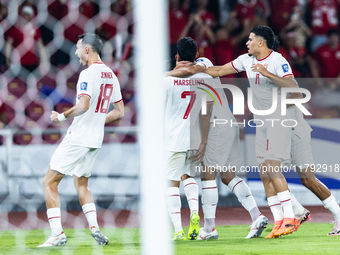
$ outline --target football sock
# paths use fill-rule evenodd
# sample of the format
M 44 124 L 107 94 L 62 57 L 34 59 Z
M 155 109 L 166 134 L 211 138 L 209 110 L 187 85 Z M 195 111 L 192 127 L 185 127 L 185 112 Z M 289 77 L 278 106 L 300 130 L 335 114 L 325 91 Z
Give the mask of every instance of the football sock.
M 198 214 L 198 187 L 197 183 L 194 178 L 189 178 L 183 181 L 183 183 L 184 189 L 189 206 L 190 210 L 190 216 L 195 210 Z
M 169 187 L 167 193 L 167 202 L 169 215 L 175 229 L 175 233 L 177 233 L 182 230 L 181 213 L 181 207 L 180 192 L 178 187 Z
M 215 180 L 210 180 L 206 181 L 202 181 L 202 207 L 204 215 L 204 230 L 207 232 L 212 232 L 212 231 L 215 226 L 216 208 L 218 201 L 218 194 L 217 185 Z
M 288 190 L 281 192 L 277 193 L 277 196 L 282 206 L 284 218 L 294 218 L 295 216 L 292 207 L 291 198 L 289 190 Z
M 275 223 L 277 221 L 281 221 L 283 218 L 283 213 L 282 206 L 277 196 L 272 196 L 267 198 L 267 201 L 273 215 Z
M 96 208 L 94 203 L 87 203 L 82 206 L 82 209 L 85 215 L 89 225 L 89 226 L 90 231 L 93 227 L 100 229 L 99 228 L 97 221 L 97 215 Z
M 242 179 L 237 176 L 236 177 L 232 179 L 228 185 L 228 186 L 237 197 L 239 201 L 245 209 L 249 212 L 252 219 L 252 221 L 256 220 L 260 215 L 261 214 L 254 199 L 251 191 L 249 187 Z
M 51 231 L 51 235 L 53 236 L 57 236 L 61 234 L 63 230 L 62 228 L 61 221 L 61 213 L 60 208 L 49 208 L 51 209 L 47 209 L 47 215 Z
M 290 191 L 292 207 L 293 211 L 295 216 L 298 217 L 302 216 L 304 213 L 304 208 L 297 200 L 292 192 Z
M 331 196 L 321 202 L 323 203 L 325 208 L 329 210 L 333 215 L 336 221 L 340 221 L 340 208 L 337 202 L 336 201 L 335 197 L 332 194 Z

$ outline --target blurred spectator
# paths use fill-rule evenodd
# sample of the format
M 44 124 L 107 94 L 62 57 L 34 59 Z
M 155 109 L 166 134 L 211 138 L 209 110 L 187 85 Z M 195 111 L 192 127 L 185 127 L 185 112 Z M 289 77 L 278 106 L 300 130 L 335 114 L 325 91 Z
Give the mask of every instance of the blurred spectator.
M 199 52 L 201 57 L 205 57 L 215 62 L 214 59 L 213 46 L 216 40 L 216 37 L 212 29 L 215 25 L 215 20 L 214 15 L 210 12 L 206 10 L 206 5 L 207 7 L 208 1 L 206 0 L 197 0 L 197 13 L 191 14 L 188 22 L 184 29 L 180 35 L 180 39 L 186 36 L 192 37 L 196 42 L 198 46 Z
M 46 53 L 42 41 L 40 31 L 33 23 L 32 20 L 34 13 L 34 9 L 30 6 L 23 6 L 18 20 L 16 24 L 9 30 L 6 40 L 5 53 L 7 66 L 10 66 L 12 64 L 19 64 L 26 69 L 31 72 L 35 70 L 40 64 L 40 69 L 41 73 L 46 73 L 49 68 L 49 64 L 47 61 Z M 36 45 L 39 50 L 39 57 L 37 56 L 36 51 Z
M 227 29 L 233 31 L 233 36 L 239 35 L 245 31 L 249 32 L 244 33 L 244 37 L 240 40 L 239 46 L 235 48 L 235 53 L 237 56 L 241 54 L 245 53 L 246 47 L 246 42 L 248 38 L 249 33 L 252 28 L 257 25 L 267 25 L 266 15 L 267 11 L 265 6 L 262 1 L 258 0 L 238 0 L 238 2 L 234 8 L 226 25 Z
M 25 6 L 29 6 L 32 7 L 33 11 L 33 17 L 36 17 L 38 13 L 38 9 L 35 3 L 33 3 L 37 1 L 30 0 L 26 0 L 22 2 L 18 8 L 18 14 L 21 15 L 19 14 L 23 11 L 22 10 Z
M 243 30 L 240 34 L 235 36 L 231 36 L 229 31 L 225 28 L 219 28 L 216 33 L 217 39 L 216 44 L 214 48 L 215 57 L 216 61 L 215 65 L 223 65 L 231 61 L 237 57 L 235 54 L 235 47 L 242 41 L 244 37 L 249 35 L 249 31 L 247 30 Z M 226 77 L 235 77 L 235 74 L 231 74 L 233 75 L 229 75 Z
M 0 2 L 0 22 L 2 22 L 8 15 L 8 10 L 6 6 Z
M 55 18 L 55 19 L 60 20 L 67 15 L 68 11 L 68 7 L 66 2 L 68 1 L 64 0 L 54 0 L 48 7 L 48 13 Z
M 297 20 L 301 10 L 297 0 L 282 0 L 280 1 L 269 1 L 270 10 L 271 14 L 269 20 L 270 26 L 273 30 L 275 34 L 279 34 L 282 29 L 290 22 L 293 20 Z
M 300 9 L 296 9 L 296 11 L 291 15 L 288 23 L 283 27 L 281 29 L 280 33 L 279 33 L 281 38 L 284 38 L 286 33 L 294 31 L 295 35 L 295 46 L 300 47 L 306 47 L 306 43 L 308 39 L 312 36 L 312 32 L 310 28 L 306 25 L 302 17 L 302 14 Z
M 338 29 L 339 22 L 338 18 L 339 12 L 338 14 L 339 0 L 308 0 L 307 9 L 306 14 L 310 15 L 307 19 L 309 20 L 310 26 L 312 30 L 313 36 L 311 44 L 311 51 L 314 51 L 323 44 L 327 42 L 327 38 L 326 34 L 329 29 Z
M 332 82 L 328 83 L 328 86 L 332 89 L 339 89 L 340 69 L 340 42 L 339 40 L 340 36 L 338 30 L 331 29 L 327 32 L 327 36 L 328 40 L 327 43 L 321 46 L 317 49 L 313 55 L 313 60 L 311 64 L 312 70 L 312 74 L 314 78 L 338 78 Z M 320 80 L 318 79 L 318 85 L 321 86 L 322 84 Z
M 84 2 L 80 4 L 79 9 L 79 13 L 83 14 L 85 16 L 90 19 L 94 17 L 94 16 L 98 14 L 99 10 L 99 6 L 92 0 L 85 0 Z
M 283 42 L 283 46 L 279 48 L 279 53 L 281 53 L 287 60 L 290 64 L 293 71 L 295 77 L 309 77 L 310 71 L 309 67 L 310 59 L 310 58 L 305 47 L 297 44 L 297 34 L 294 30 L 289 32 L 283 33 L 281 31 L 281 38 Z
M 176 46 L 177 42 L 180 38 L 180 36 L 186 25 L 188 21 L 188 10 L 183 8 L 179 0 L 169 0 L 169 15 L 168 13 L 169 21 L 169 33 L 171 56 L 172 58 L 176 55 L 177 51 Z
M 234 8 L 234 9 L 231 14 L 231 20 L 228 22 L 235 21 L 235 25 L 239 27 L 240 31 L 241 30 L 245 27 L 253 27 L 257 25 L 265 25 L 267 24 L 266 15 L 266 8 L 262 1 L 258 0 L 239 0 L 237 5 Z

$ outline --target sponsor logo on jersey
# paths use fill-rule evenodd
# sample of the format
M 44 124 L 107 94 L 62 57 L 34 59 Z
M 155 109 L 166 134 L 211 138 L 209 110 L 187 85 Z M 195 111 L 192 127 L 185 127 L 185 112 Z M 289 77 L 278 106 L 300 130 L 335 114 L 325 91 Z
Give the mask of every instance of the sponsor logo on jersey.
M 289 70 L 288 64 L 283 64 L 282 67 L 284 73 L 288 72 Z
M 80 90 L 85 90 L 86 92 L 88 84 L 87 82 L 82 82 L 80 85 Z

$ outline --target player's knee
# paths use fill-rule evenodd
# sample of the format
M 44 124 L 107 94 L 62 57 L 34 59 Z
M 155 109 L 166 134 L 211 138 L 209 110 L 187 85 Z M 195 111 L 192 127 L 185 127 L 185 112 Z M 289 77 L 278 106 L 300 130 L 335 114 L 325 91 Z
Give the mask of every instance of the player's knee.
M 226 186 L 227 185 L 231 182 L 233 178 L 221 178 L 222 184 L 223 182 Z
M 185 174 L 181 176 L 181 180 L 183 181 L 189 178 L 190 178 L 190 176 L 186 174 Z
M 308 189 L 310 189 L 314 186 L 316 182 L 316 178 L 301 178 L 301 182 L 303 186 L 304 186 Z

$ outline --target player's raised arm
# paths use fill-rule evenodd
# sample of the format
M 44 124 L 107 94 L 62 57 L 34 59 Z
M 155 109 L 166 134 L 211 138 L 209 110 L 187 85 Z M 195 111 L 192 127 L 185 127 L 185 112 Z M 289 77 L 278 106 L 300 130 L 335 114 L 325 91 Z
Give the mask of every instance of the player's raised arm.
M 269 78 L 269 79 L 280 87 L 297 87 L 298 85 L 295 79 L 293 74 L 283 77 L 281 77 L 272 73 L 268 71 L 266 67 L 265 67 L 261 64 L 256 64 L 251 67 L 252 71 L 260 73 L 263 76 Z
M 215 78 L 215 77 L 219 77 L 231 74 L 237 73 L 237 71 L 232 67 L 231 62 L 228 63 L 222 66 L 216 66 L 210 67 L 203 72 L 206 73 L 210 75 Z
M 106 116 L 105 124 L 109 123 L 110 122 L 114 121 L 124 116 L 124 104 L 122 100 L 116 103 L 113 103 L 114 109 L 109 112 Z
M 90 97 L 85 95 L 79 97 L 79 101 L 76 105 L 64 112 L 59 114 L 58 112 L 52 111 L 51 117 L 51 121 L 58 123 L 59 122 L 65 121 L 66 119 L 75 117 L 81 115 L 86 112 L 89 108 L 90 102 Z

